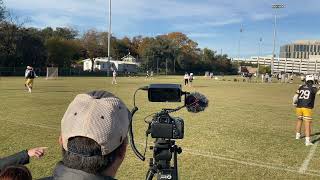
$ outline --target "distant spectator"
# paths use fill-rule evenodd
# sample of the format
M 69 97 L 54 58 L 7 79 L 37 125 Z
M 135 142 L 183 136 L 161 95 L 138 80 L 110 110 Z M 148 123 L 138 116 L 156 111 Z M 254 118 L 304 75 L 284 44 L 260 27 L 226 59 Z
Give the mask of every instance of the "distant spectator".
M 270 77 L 268 73 L 266 73 L 265 78 L 265 82 L 269 82 L 269 79 Z
M 268 79 L 268 83 L 272 83 L 272 75 L 270 75 Z
M 290 82 L 288 83 L 293 83 L 294 77 L 292 73 L 290 76 Z
M 187 85 L 188 85 L 189 77 L 188 73 L 186 72 L 184 76 L 184 84 Z
M 112 84 L 117 84 L 116 78 L 117 74 L 117 73 L 114 69 L 113 71 L 113 77 Z
M 28 150 L 24 150 L 20 152 L 7 157 L 1 158 L 0 159 L 0 172 L 4 169 L 9 166 L 18 165 L 24 165 L 29 163 L 30 157 L 35 157 L 39 158 L 43 156 L 45 152 L 46 147 L 39 147 Z
M 61 134 L 59 141 L 62 147 L 62 161 L 57 164 L 52 177 L 45 178 L 43 179 L 66 180 L 103 180 L 113 180 L 118 170 L 124 159 L 126 152 L 128 142 L 127 137 L 131 116 L 130 112 L 122 101 L 110 93 L 103 91 L 94 91 L 89 93 L 77 95 L 73 101 L 69 106 L 62 119 L 61 124 Z
M 6 168 L 0 173 L 0 180 L 32 180 L 32 176 L 30 171 L 24 166 L 10 166 Z
M 194 79 L 194 77 L 193 73 L 190 73 L 189 78 L 189 86 L 192 86 L 192 83 Z
M 281 81 L 281 73 L 278 73 L 277 75 L 277 79 L 280 83 Z

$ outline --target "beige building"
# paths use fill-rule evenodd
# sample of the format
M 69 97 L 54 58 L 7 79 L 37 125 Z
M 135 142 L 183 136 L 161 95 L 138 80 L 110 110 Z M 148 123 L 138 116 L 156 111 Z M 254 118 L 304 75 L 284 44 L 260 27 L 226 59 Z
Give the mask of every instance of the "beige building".
M 320 55 L 310 55 L 310 59 L 287 58 L 274 58 L 274 72 L 276 73 L 281 72 L 292 73 L 296 73 L 311 74 L 320 73 Z M 262 57 L 253 56 L 253 57 L 246 59 L 233 59 L 234 62 L 245 62 L 253 64 L 258 64 L 266 66 L 271 66 L 272 56 Z
M 295 41 L 294 43 L 281 46 L 280 51 L 280 58 L 290 58 L 305 59 L 309 59 L 309 56 L 312 55 L 320 55 L 320 40 L 298 40 L 300 41 Z

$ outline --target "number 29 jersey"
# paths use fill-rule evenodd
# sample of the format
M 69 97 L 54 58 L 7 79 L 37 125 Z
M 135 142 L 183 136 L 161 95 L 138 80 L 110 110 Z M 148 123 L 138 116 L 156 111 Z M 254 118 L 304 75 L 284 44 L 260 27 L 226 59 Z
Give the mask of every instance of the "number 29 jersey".
M 295 92 L 299 95 L 298 96 L 297 108 L 308 108 L 312 109 L 314 106 L 315 97 L 317 92 L 317 87 L 314 85 L 301 85 L 297 91 Z

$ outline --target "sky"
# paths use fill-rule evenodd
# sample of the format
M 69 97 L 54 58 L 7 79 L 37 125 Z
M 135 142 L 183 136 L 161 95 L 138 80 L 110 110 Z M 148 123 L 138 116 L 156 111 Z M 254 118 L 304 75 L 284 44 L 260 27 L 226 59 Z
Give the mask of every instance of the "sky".
M 298 40 L 305 39 L 320 40 L 320 21 L 318 20 L 320 13 L 320 0 L 284 0 L 280 1 L 270 0 L 112 0 L 112 31 L 113 35 L 119 38 L 126 37 L 133 37 L 138 35 L 147 36 L 155 36 L 172 32 L 181 32 L 185 34 L 190 38 L 198 43 L 200 48 L 209 48 L 221 53 L 227 54 L 230 57 L 247 57 L 261 55 L 272 55 L 273 43 L 274 17 L 277 13 L 277 26 L 276 51 L 278 54 L 280 46 Z M 30 27 L 43 28 L 48 26 L 53 27 L 70 27 L 75 28 L 82 33 L 90 29 L 95 29 L 101 31 L 108 31 L 108 26 L 109 0 L 3 0 L 8 10 L 22 21 L 27 20 L 25 26 Z M 273 3 L 280 3 L 285 4 L 285 8 L 276 11 L 271 8 Z M 259 49 L 260 38 L 262 38 L 260 54 Z M 242 33 L 239 29 L 243 29 Z

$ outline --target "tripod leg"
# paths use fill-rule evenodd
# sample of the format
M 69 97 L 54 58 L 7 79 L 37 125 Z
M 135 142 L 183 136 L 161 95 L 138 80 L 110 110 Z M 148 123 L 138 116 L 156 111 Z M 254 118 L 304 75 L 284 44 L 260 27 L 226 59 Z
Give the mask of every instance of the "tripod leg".
M 178 167 L 177 163 L 178 165 L 177 158 L 177 151 L 174 151 L 174 176 L 176 176 L 172 179 L 177 180 L 178 180 Z
M 156 173 L 152 171 L 154 170 L 149 169 L 146 176 L 146 180 L 152 180 L 155 174 Z
M 154 176 L 157 171 L 156 170 L 156 166 L 155 168 L 154 162 L 152 158 L 150 158 L 149 167 L 149 169 L 146 176 L 146 180 L 152 180 Z

